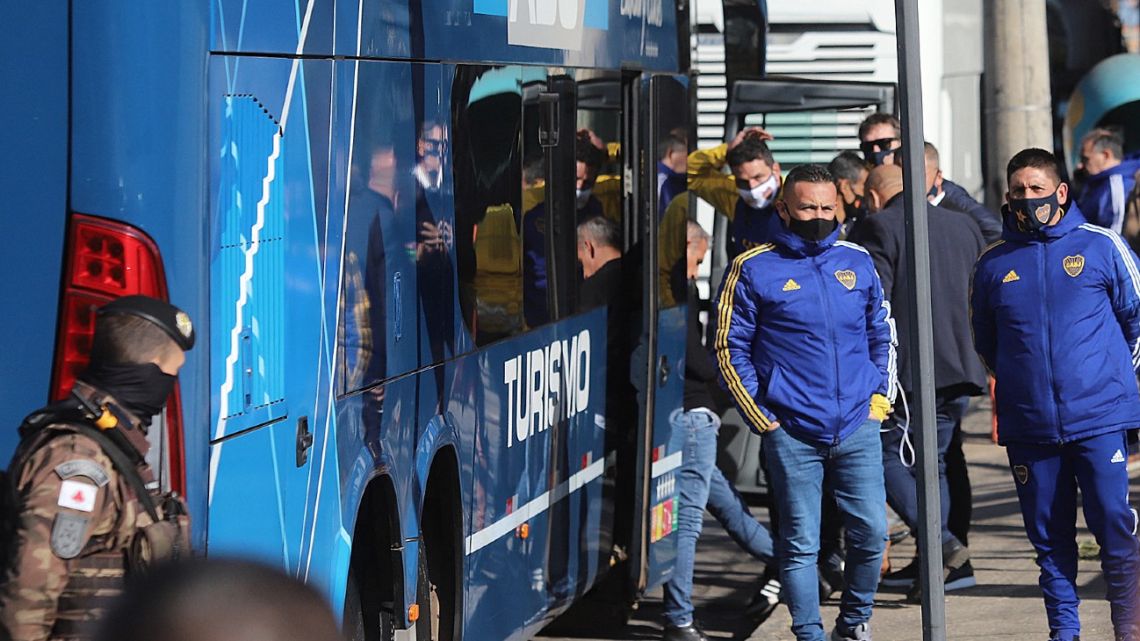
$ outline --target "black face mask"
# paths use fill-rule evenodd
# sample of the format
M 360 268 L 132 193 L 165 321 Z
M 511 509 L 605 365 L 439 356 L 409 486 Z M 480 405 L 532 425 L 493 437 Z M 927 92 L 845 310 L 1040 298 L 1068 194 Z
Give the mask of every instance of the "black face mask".
M 1035 232 L 1046 226 L 1056 213 L 1065 214 L 1058 200 L 1057 191 L 1049 196 L 1043 198 L 1021 199 L 1011 199 L 1002 209 L 1003 216 L 1012 217 L 1017 228 L 1024 232 Z
M 144 423 L 148 423 L 151 418 L 161 412 L 177 381 L 177 376 L 167 374 L 154 364 L 99 364 L 92 364 L 81 377 L 84 381 L 111 395 L 126 409 L 133 413 Z
M 864 199 L 861 198 L 849 203 L 844 201 L 845 223 L 859 220 L 867 214 L 867 210 L 864 203 Z
M 786 224 L 789 230 L 805 240 L 810 241 L 817 242 L 826 238 L 836 229 L 838 224 L 835 219 L 822 219 L 818 218 L 809 220 L 800 220 L 793 218 L 789 218 Z

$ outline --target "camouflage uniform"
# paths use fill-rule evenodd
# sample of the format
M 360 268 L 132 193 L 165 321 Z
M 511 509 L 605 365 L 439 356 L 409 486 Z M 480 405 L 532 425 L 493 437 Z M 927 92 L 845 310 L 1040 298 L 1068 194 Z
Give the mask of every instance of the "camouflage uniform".
M 90 638 L 92 622 L 98 620 L 120 590 L 129 569 L 154 560 L 139 544 L 140 534 L 154 522 L 127 479 L 119 473 L 99 443 L 64 423 L 55 422 L 23 435 L 25 442 L 41 430 L 52 430 L 52 437 L 40 436 L 38 447 L 20 449 L 8 470 L 21 499 L 19 545 L 11 578 L 0 592 L 0 620 L 6 625 L 14 641 L 34 641 Z M 137 451 L 141 461 L 149 447 L 138 420 L 104 394 L 97 405 L 112 410 L 118 421 L 117 429 Z M 153 492 L 160 520 L 170 525 L 175 545 L 188 550 L 188 517 L 178 515 L 172 522 L 163 519 L 163 505 L 172 514 L 179 509 Z M 144 461 L 136 466 L 144 483 L 153 488 L 153 473 Z M 79 382 L 76 389 L 96 396 L 99 392 Z

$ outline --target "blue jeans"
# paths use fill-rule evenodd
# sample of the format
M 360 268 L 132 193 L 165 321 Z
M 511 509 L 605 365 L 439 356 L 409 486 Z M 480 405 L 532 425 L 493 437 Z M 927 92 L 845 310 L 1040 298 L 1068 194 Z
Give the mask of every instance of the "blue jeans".
M 819 592 L 817 576 L 822 489 L 825 474 L 844 517 L 847 553 L 844 575 L 846 586 L 842 595 L 837 623 L 848 629 L 869 620 L 878 584 L 880 565 L 886 542 L 886 505 L 878 421 L 866 420 L 858 430 L 836 446 L 821 446 L 800 441 L 782 428 L 765 434 L 764 451 L 771 476 L 774 497 L 780 513 L 777 553 L 784 593 L 792 618 L 792 630 L 798 641 L 821 641 L 825 639 L 819 608 Z
M 1118 635 L 1137 622 L 1140 597 L 1136 578 L 1140 570 L 1140 548 L 1136 537 L 1137 518 L 1128 501 L 1127 445 L 1125 433 L 1120 431 L 1057 445 L 1007 444 L 1007 452 L 1028 538 L 1036 550 L 1040 574 L 1039 583 L 1043 593 L 1049 626 L 1055 638 L 1068 641 L 1080 633 L 1077 586 L 1078 554 L 1076 539 L 1077 491 L 1079 487 L 1087 526 L 1100 546 L 1100 556 L 1113 625 Z
M 883 426 L 887 429 L 882 434 L 883 462 L 887 499 L 890 506 L 913 532 L 917 532 L 919 525 L 919 516 L 917 495 L 916 466 L 907 467 L 900 459 L 899 449 L 903 438 L 902 426 L 892 417 Z M 944 544 L 955 539 L 949 530 L 950 495 L 946 477 L 946 453 L 950 445 L 955 428 L 960 422 L 968 404 L 968 396 L 948 397 L 938 396 L 936 400 L 936 417 L 941 517 L 941 539 Z M 912 445 L 914 431 L 920 428 L 919 417 L 911 416 L 910 432 Z M 906 450 L 907 456 L 911 456 L 911 450 Z
M 678 470 L 678 487 L 680 498 L 677 521 L 677 556 L 673 573 L 664 586 L 664 617 L 668 625 L 681 627 L 692 623 L 693 606 L 691 600 L 694 557 L 706 506 L 741 548 L 767 563 L 773 559 L 773 542 L 768 530 L 753 517 L 744 501 L 716 466 L 717 435 L 721 420 L 712 412 L 701 410 L 678 413 L 673 425 L 672 439 L 683 451 L 682 465 Z

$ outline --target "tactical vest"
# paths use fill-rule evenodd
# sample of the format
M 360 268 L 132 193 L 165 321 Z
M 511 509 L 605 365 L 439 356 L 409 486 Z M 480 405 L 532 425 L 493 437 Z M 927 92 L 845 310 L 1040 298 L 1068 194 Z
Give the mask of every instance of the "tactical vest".
M 190 557 L 188 512 L 184 500 L 174 492 L 162 493 L 158 488 L 152 471 L 130 439 L 145 437 L 136 426 L 131 430 L 97 428 L 95 412 L 106 412 L 118 409 L 104 401 L 92 404 L 94 389 L 79 383 L 73 395 L 66 400 L 38 411 L 26 418 L 20 429 L 22 441 L 8 468 L 8 482 L 14 484 L 31 455 L 59 435 L 78 434 L 94 440 L 112 462 L 118 477 L 116 482 L 138 501 L 141 508 L 132 525 L 133 533 L 127 542 L 115 540 L 124 528 L 118 527 L 108 535 L 92 537 L 76 557 L 70 560 L 68 580 L 58 603 L 56 620 L 50 639 L 85 639 L 91 636 L 90 624 L 101 617 L 122 588 L 125 577 L 142 573 L 155 564 Z M 13 558 L 18 539 L 14 537 L 3 544 Z M 8 574 L 14 561 L 6 558 L 4 576 Z M 16 514 L 3 516 L 8 522 L 19 517 L 17 505 Z

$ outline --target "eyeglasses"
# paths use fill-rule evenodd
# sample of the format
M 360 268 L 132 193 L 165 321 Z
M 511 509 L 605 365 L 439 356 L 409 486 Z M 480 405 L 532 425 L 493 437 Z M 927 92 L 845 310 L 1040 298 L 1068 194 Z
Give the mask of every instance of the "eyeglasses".
M 859 147 L 864 154 L 869 154 L 878 151 L 884 151 L 892 148 L 894 142 L 898 141 L 901 139 L 891 137 L 893 138 L 885 138 L 874 140 L 870 140 L 862 142 Z

